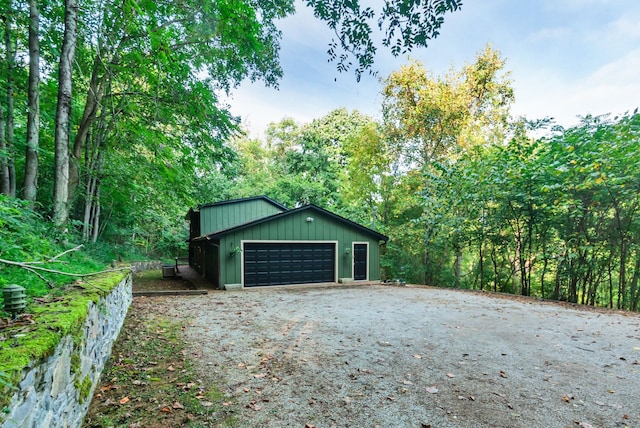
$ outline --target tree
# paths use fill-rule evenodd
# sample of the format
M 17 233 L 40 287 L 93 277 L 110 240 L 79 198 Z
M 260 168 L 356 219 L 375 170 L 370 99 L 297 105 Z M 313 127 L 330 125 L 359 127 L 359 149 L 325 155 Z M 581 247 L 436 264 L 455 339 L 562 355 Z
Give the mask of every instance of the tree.
M 64 36 L 58 73 L 58 94 L 55 125 L 55 163 L 53 205 L 53 221 L 56 226 L 61 226 L 67 221 L 69 213 L 68 189 L 69 175 L 69 129 L 72 99 L 72 68 L 76 47 L 77 38 L 78 6 L 77 0 L 65 0 Z
M 239 165 L 226 142 L 240 133 L 239 119 L 232 116 L 218 95 L 232 91 L 244 78 L 275 86 L 283 73 L 278 60 L 281 33 L 277 27 L 278 20 L 295 12 L 293 0 L 280 0 L 276 2 L 139 0 L 84 2 L 79 10 L 76 0 L 48 2 L 4 1 L 5 56 L 7 97 L 2 104 L 5 138 L 0 138 L 0 159 L 2 191 L 15 192 L 14 161 L 16 130 L 20 152 L 26 155 L 15 164 L 24 168 L 24 198 L 40 202 L 37 206 L 59 226 L 75 224 L 86 241 L 96 241 L 100 235 L 122 241 L 145 235 L 149 243 L 152 236 L 167 237 L 147 223 L 148 216 L 170 206 L 158 223 L 171 224 L 178 206 L 188 206 L 194 199 L 193 189 L 223 176 L 222 189 L 227 192 Z M 343 141 L 332 141 L 322 130 L 309 128 L 297 143 L 301 149 L 282 151 L 284 163 L 295 172 L 279 181 L 271 190 L 291 197 L 292 204 L 312 202 L 341 206 L 340 187 L 348 174 Z M 375 14 L 353 2 L 342 3 L 331 0 L 307 4 L 343 38 L 332 52 L 339 55 L 339 71 L 354 69 L 358 79 L 364 70 L 371 70 L 375 50 L 367 27 L 348 15 L 373 19 Z M 437 0 L 425 4 L 412 3 L 401 9 L 387 4 L 375 18 L 388 30 L 386 47 L 398 42 L 393 54 L 417 46 L 425 46 L 428 39 L 436 36 L 444 15 L 460 7 L 459 0 Z M 14 65 L 24 59 L 29 45 L 29 74 L 25 64 Z M 30 16 L 12 13 L 16 10 L 30 10 Z M 303 175 L 302 167 L 309 167 L 314 174 Z M 352 67 L 347 63 L 354 57 L 359 65 Z M 399 19 L 401 15 L 411 18 L 407 22 Z
M 30 21 L 29 22 L 29 67 L 28 100 L 27 133 L 25 164 L 24 170 L 23 195 L 24 200 L 35 201 L 37 193 L 38 161 L 40 108 L 39 103 L 40 87 L 40 58 L 39 35 L 39 12 L 37 0 L 29 0 Z
M 502 74 L 505 63 L 497 51 L 488 46 L 478 54 L 474 63 L 466 65 L 460 72 L 453 71 L 443 77 L 431 76 L 422 64 L 415 61 L 388 76 L 385 80 L 383 107 L 385 131 L 395 146 L 396 156 L 420 167 L 454 154 L 458 150 L 473 144 L 503 141 L 508 130 L 509 120 L 508 112 L 513 99 L 513 91 L 507 74 Z
M 2 192 L 11 196 L 16 196 L 16 177 L 14 157 L 15 143 L 15 125 L 14 98 L 16 66 L 17 37 L 15 33 L 15 12 L 12 1 L 7 1 L 6 7 L 3 11 L 2 19 L 4 23 L 4 33 L 6 64 L 6 118 L 3 122 L 4 127 L 0 136 L 0 156 L 2 159 Z
M 306 5 L 312 8 L 316 17 L 326 22 L 335 33 L 336 38 L 331 41 L 328 52 L 331 61 L 337 61 L 337 67 L 340 72 L 353 69 L 358 81 L 364 71 L 372 72 L 372 67 L 377 49 L 373 40 L 372 22 L 376 19 L 376 12 L 370 7 L 361 8 L 358 1 L 325 0 L 306 0 Z M 415 47 L 426 47 L 431 39 L 437 37 L 446 13 L 458 10 L 463 2 L 459 0 L 409 0 L 399 3 L 386 1 L 382 10 L 378 12 L 378 28 L 384 32 L 382 45 L 391 49 L 391 53 L 395 56 L 406 53 Z M 351 55 L 358 62 L 354 67 L 350 60 Z
M 478 54 L 474 63 L 466 66 L 459 72 L 451 72 L 444 77 L 432 77 L 419 62 L 413 62 L 388 76 L 383 91 L 384 132 L 389 141 L 389 151 L 396 169 L 419 171 L 425 181 L 421 187 L 423 211 L 419 221 L 412 222 L 412 228 L 423 228 L 425 283 L 433 283 L 441 263 L 440 256 L 434 253 L 439 220 L 435 214 L 441 205 L 435 192 L 442 170 L 441 165 L 445 160 L 456 157 L 466 148 L 474 145 L 500 141 L 506 136 L 509 123 L 509 107 L 513 99 L 513 93 L 507 76 L 502 74 L 504 63 L 498 52 L 488 46 L 484 51 Z M 454 250 L 460 258 L 459 248 Z

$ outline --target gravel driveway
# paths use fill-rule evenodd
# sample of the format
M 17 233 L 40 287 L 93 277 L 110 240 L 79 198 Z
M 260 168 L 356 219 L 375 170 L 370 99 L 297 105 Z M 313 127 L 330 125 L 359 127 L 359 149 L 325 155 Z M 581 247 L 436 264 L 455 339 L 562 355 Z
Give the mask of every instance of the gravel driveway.
M 176 298 L 165 301 L 174 317 L 188 319 L 187 335 L 204 379 L 224 387 L 238 406 L 239 427 L 564 427 L 640 427 L 640 316 L 585 310 L 528 299 L 498 298 L 487 294 L 443 289 L 381 286 L 332 286 L 320 288 L 306 287 L 269 288 L 231 292 L 212 292 L 206 296 Z

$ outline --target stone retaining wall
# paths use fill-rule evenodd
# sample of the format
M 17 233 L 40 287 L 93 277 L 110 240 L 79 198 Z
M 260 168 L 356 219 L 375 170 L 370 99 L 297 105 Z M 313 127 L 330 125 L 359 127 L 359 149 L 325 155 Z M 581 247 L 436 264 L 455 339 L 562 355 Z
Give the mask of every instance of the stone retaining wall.
M 156 260 L 152 260 L 148 261 L 137 261 L 131 262 L 131 268 L 134 273 L 143 272 L 149 270 L 154 270 L 161 269 L 163 265 L 162 261 Z
M 25 427 L 79 427 L 86 413 L 101 373 L 111 353 L 112 345 L 119 333 L 132 300 L 131 275 L 127 275 L 109 294 L 99 299 L 97 303 L 90 303 L 84 323 L 79 335 L 68 335 L 63 337 L 52 355 L 45 360 L 35 362 L 24 370 L 22 378 L 4 414 L 0 418 L 2 428 Z

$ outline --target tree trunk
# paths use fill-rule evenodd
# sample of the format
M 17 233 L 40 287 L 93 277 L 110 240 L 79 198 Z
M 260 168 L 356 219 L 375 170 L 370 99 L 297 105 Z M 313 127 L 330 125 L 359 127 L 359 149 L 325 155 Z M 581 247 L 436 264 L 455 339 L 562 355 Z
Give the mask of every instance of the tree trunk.
M 92 229 L 95 223 L 94 218 L 95 209 L 99 202 L 98 196 L 99 192 L 100 178 L 104 162 L 104 155 L 100 150 L 102 149 L 98 146 L 91 152 L 87 146 L 85 158 L 85 163 L 87 166 L 87 177 L 85 189 L 85 206 L 83 222 L 83 239 L 88 242 L 96 232 Z
M 23 199 L 35 202 L 37 194 L 38 162 L 39 132 L 39 98 L 40 74 L 39 70 L 40 60 L 39 35 L 39 13 L 37 0 L 29 0 L 30 19 L 29 26 L 29 70 L 28 93 L 27 136 L 26 148 L 25 167 L 23 187 Z
M 614 300 L 613 281 L 612 264 L 609 264 L 607 270 L 608 270 L 609 298 L 609 308 L 612 309 L 614 308 Z
M 481 242 L 479 246 L 479 272 L 480 286 L 480 290 L 484 290 L 484 261 L 483 246 L 483 242 Z
M 640 294 L 638 291 L 638 283 L 640 275 L 640 251 L 636 256 L 636 260 L 634 269 L 634 273 L 631 281 L 630 288 L 630 308 L 633 312 L 638 310 L 638 305 L 640 298 Z
M 461 250 L 457 247 L 455 254 L 455 272 L 456 284 L 456 288 L 459 288 L 461 286 L 462 268 L 462 254 Z
M 562 278 L 563 274 L 564 266 L 566 262 L 565 260 L 561 260 L 556 267 L 556 272 L 553 292 L 551 296 L 552 300 L 561 300 L 562 294 L 561 289 L 562 291 Z M 562 255 L 562 257 L 566 257 L 566 250 Z
M 101 208 L 99 196 L 100 190 L 100 185 L 99 180 L 96 186 L 96 190 L 95 201 L 94 205 L 95 207 L 93 215 L 92 224 L 92 231 L 91 242 L 96 243 L 98 238 L 99 232 L 100 220 L 100 216 Z
M 9 155 L 7 151 L 7 146 L 5 130 L 4 112 L 2 107 L 2 103 L 0 103 L 0 194 L 10 195 L 9 161 Z
M 96 119 L 97 111 L 104 93 L 104 79 L 100 77 L 103 59 L 98 53 L 95 58 L 92 74 L 82 118 L 80 122 L 76 136 L 74 140 L 73 149 L 71 153 L 69 165 L 69 172 L 68 195 L 70 201 L 74 199 L 75 192 L 80 182 L 80 160 L 89 135 L 89 131 Z
M 493 291 L 496 292 L 498 291 L 498 285 L 500 282 L 500 278 L 499 267 L 497 257 L 496 248 L 495 244 L 492 244 L 491 251 L 491 256 L 494 273 L 493 275 L 494 277 L 494 281 L 493 279 L 494 284 Z
M 76 42 L 78 4 L 76 0 L 65 0 L 65 30 L 59 68 L 58 102 L 56 114 L 54 162 L 55 166 L 53 204 L 53 221 L 56 226 L 61 226 L 68 220 L 69 212 L 68 187 L 69 179 L 69 130 L 72 94 L 72 69 L 75 52 Z
M 620 251 L 618 284 L 620 292 L 622 298 L 618 305 L 618 309 L 627 309 L 628 303 L 627 305 L 628 299 L 626 287 L 626 275 L 627 253 L 624 237 L 625 236 L 621 236 Z
M 15 131 L 14 104 L 14 91 L 15 87 L 14 78 L 16 50 L 16 39 L 12 40 L 12 35 L 14 25 L 13 16 L 15 16 L 11 0 L 9 1 L 7 14 L 4 18 L 5 22 L 5 46 L 7 69 L 7 82 L 6 93 L 7 99 L 6 104 L 7 108 L 6 115 L 6 130 L 5 139 L 6 151 L 8 155 L 7 160 L 8 190 L 8 195 L 15 196 L 16 194 L 15 170 L 14 163 Z

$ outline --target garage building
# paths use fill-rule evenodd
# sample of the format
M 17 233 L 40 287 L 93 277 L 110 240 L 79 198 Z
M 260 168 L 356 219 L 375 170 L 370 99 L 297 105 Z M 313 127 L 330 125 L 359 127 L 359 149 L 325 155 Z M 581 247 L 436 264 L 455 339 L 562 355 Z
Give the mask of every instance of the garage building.
M 386 236 L 315 205 L 307 205 L 291 210 L 265 196 L 200 205 L 197 210 L 190 210 L 186 217 L 190 221 L 189 264 L 219 288 L 319 283 L 331 283 L 341 281 L 375 281 L 380 279 L 380 246 L 388 240 Z

